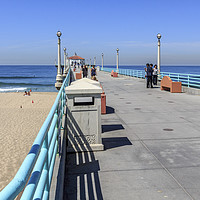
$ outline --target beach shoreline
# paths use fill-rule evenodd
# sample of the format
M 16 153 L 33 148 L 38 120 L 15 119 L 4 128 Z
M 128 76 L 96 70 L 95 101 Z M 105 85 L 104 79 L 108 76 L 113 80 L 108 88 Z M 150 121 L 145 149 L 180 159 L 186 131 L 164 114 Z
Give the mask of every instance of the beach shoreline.
M 0 121 L 3 123 L 0 123 L 0 161 L 0 191 L 13 179 L 16 173 L 30 150 L 33 143 L 40 129 L 49 113 L 50 110 L 54 103 L 58 93 L 56 92 L 31 92 L 31 96 L 24 96 L 22 92 L 9 92 L 7 93 L 0 93 Z

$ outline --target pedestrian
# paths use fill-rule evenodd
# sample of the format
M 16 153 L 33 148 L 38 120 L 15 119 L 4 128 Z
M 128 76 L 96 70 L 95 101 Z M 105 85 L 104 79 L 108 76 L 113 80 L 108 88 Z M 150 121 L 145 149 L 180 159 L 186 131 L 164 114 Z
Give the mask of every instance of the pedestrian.
M 95 78 L 96 74 L 96 70 L 94 66 L 92 66 L 91 73 L 91 78 L 92 80 L 96 80 L 96 76 Z
M 157 65 L 155 63 L 153 70 L 153 84 L 156 85 L 157 85 L 157 80 L 158 72 Z
M 88 70 L 85 64 L 83 67 L 83 79 L 84 77 L 87 78 Z
M 148 65 L 150 64 L 148 62 L 146 65 L 146 69 L 147 83 L 146 87 L 149 88 L 149 87 L 153 88 L 152 81 L 152 77 L 153 69 L 152 68 L 153 64 Z

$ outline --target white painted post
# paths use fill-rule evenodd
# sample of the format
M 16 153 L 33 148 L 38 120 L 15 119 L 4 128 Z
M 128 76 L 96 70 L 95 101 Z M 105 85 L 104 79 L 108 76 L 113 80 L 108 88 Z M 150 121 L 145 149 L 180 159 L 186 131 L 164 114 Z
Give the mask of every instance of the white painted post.
M 117 69 L 116 71 L 118 74 L 119 70 L 118 71 L 119 63 L 119 49 L 118 48 L 116 49 L 117 53 Z
M 159 33 L 157 34 L 158 42 L 158 55 L 157 60 L 158 72 L 160 75 L 160 44 L 161 34 Z
M 94 57 L 94 64 L 96 67 L 96 57 Z
M 62 85 L 63 78 L 61 74 L 61 57 L 60 42 L 60 38 L 62 34 L 59 30 L 57 33 L 58 39 L 58 64 L 57 73 L 55 86 L 57 90 L 61 90 L 60 89 Z
M 66 48 L 64 48 L 64 64 L 63 77 L 66 77 L 67 73 L 66 72 Z
M 103 64 L 104 66 L 103 59 L 104 54 L 102 52 L 102 71 L 103 69 Z
M 66 71 L 68 71 L 69 67 L 69 62 L 68 53 L 66 53 Z

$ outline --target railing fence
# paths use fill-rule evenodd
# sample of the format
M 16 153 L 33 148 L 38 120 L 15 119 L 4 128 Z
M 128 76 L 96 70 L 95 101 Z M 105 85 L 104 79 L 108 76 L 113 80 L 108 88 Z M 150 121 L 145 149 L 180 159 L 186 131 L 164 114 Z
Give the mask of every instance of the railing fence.
M 65 101 L 65 87 L 69 85 L 70 79 L 70 68 L 67 75 L 67 76 L 63 82 L 62 86 L 52 107 L 49 114 L 46 119 L 39 132 L 32 146 L 30 151 L 26 157 L 20 168 L 17 173 L 13 179 L 0 193 L 0 200 L 6 200 L 15 199 L 22 190 L 24 191 L 21 197 L 22 200 L 37 199 L 43 199 L 47 200 L 49 197 L 49 193 L 53 172 L 56 154 L 58 151 L 58 140 L 60 132 L 62 128 L 62 118 L 64 114 Z
M 177 73 L 165 72 L 161 72 L 159 76 L 158 77 L 159 82 L 164 76 L 168 76 L 173 80 L 171 81 L 182 82 L 183 87 L 184 86 L 196 88 L 200 88 L 200 75 L 194 74 L 189 74 Z M 145 72 L 144 70 L 140 70 L 124 69 L 120 69 L 118 70 L 119 74 L 133 77 L 145 79 Z M 113 70 L 116 71 L 116 69 L 114 68 L 108 68 L 104 67 L 103 70 L 103 71 L 110 72 Z

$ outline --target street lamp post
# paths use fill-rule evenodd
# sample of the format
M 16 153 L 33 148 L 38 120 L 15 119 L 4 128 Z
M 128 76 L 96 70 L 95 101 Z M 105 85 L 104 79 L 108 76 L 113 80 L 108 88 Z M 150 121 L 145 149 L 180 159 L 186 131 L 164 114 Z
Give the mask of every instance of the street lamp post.
M 64 48 L 64 64 L 63 77 L 66 77 L 67 73 L 66 75 L 66 48 Z
M 103 58 L 104 54 L 102 52 L 102 71 L 103 69 L 103 64 L 104 66 Z
M 160 44 L 161 34 L 159 33 L 157 34 L 158 42 L 158 52 L 157 63 L 158 69 L 158 73 L 160 73 Z
M 92 66 L 91 65 L 92 65 L 91 62 L 91 57 L 90 59 L 90 73 L 91 71 Z
M 60 38 L 62 34 L 59 30 L 57 33 L 58 39 L 58 62 L 57 73 L 55 86 L 58 91 L 60 88 L 61 88 L 63 79 L 61 73 L 61 58 L 60 43 Z
M 69 62 L 68 53 L 66 53 L 66 73 L 68 71 L 69 67 Z
M 119 49 L 118 48 L 116 49 L 117 53 L 117 68 L 116 72 L 118 73 L 119 71 L 118 66 L 119 68 Z

